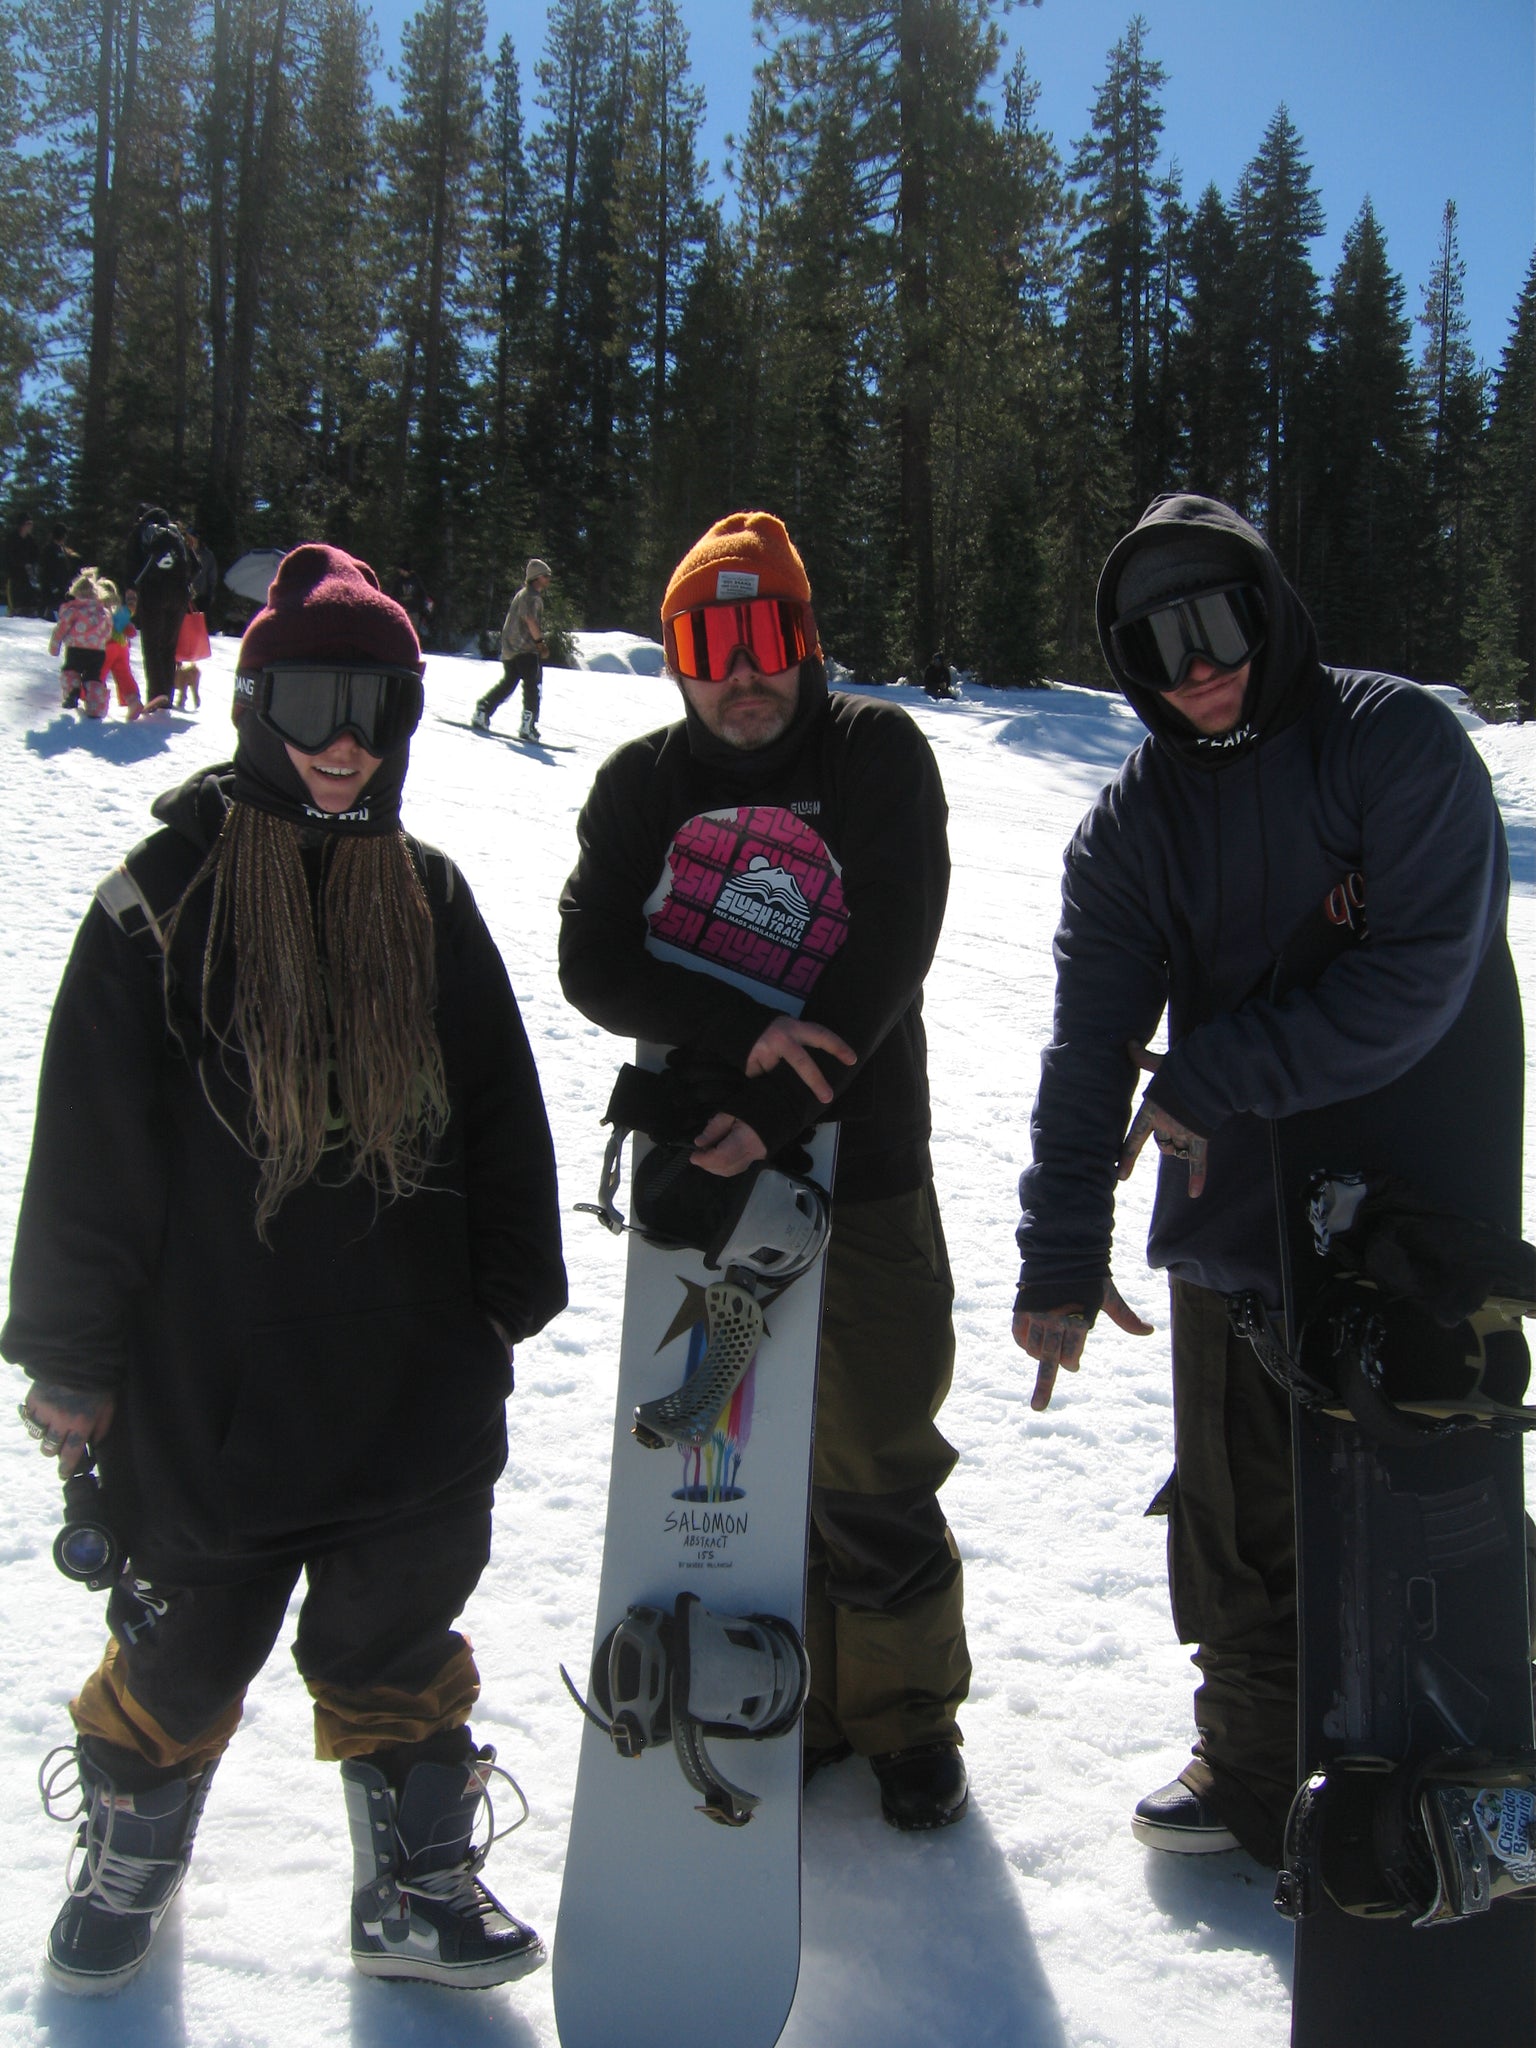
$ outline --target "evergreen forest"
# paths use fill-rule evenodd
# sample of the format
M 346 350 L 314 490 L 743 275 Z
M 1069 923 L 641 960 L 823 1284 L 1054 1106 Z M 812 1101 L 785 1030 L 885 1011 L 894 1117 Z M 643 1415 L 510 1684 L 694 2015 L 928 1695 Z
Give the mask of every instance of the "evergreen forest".
M 751 111 L 713 185 L 699 155 L 704 102 L 675 0 L 550 0 L 541 50 L 490 41 L 484 0 L 427 0 L 405 26 L 388 100 L 370 11 L 348 0 L 0 0 L 0 511 L 66 519 L 85 558 L 111 564 L 139 499 L 170 506 L 227 561 L 243 548 L 320 537 L 418 573 L 437 599 L 434 644 L 458 649 L 498 621 L 528 553 L 551 560 L 564 622 L 656 633 L 658 596 L 677 557 L 714 517 L 751 504 L 780 512 L 808 560 L 825 648 L 858 677 L 915 673 L 936 650 L 991 685 L 1104 680 L 1092 622 L 1095 575 L 1109 546 L 1157 492 L 1187 487 L 1229 500 L 1262 527 L 1316 616 L 1327 659 L 1462 683 L 1492 716 L 1536 712 L 1536 261 L 1528 269 L 1499 362 L 1484 366 L 1470 347 L 1455 202 L 1446 200 L 1432 275 L 1400 278 L 1368 198 L 1350 223 L 1331 277 L 1311 261 L 1325 219 L 1302 133 L 1277 105 L 1232 192 L 1183 190 L 1149 23 L 1130 18 L 1068 152 L 1037 124 L 1038 88 L 1022 55 L 1004 70 L 1001 0 L 758 0 Z

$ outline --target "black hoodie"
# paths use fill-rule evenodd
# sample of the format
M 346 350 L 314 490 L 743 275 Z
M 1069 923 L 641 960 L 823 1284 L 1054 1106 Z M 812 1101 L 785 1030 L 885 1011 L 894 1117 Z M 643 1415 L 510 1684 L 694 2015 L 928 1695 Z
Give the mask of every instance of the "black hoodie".
M 1169 1050 L 1147 1094 L 1211 1142 L 1206 1192 L 1192 1203 L 1182 1163 L 1162 1163 L 1148 1253 L 1151 1264 L 1225 1293 L 1255 1286 L 1277 1302 L 1279 1274 L 1265 1120 L 1357 1097 L 1407 1072 L 1450 1028 L 1493 948 L 1508 965 L 1503 930 L 1509 871 L 1502 827 L 1484 765 L 1450 710 L 1412 682 L 1331 669 L 1318 662 L 1313 624 L 1260 535 L 1227 507 L 1197 496 L 1160 499 L 1111 554 L 1099 587 L 1100 643 L 1126 697 L 1151 731 L 1081 824 L 1066 854 L 1054 1024 L 1032 1120 L 1033 1162 L 1021 1177 L 1021 1306 L 1042 1309 L 1079 1301 L 1096 1310 L 1108 1274 L 1117 1158 L 1138 1080 L 1125 1046 L 1149 1043 L 1166 1006 Z M 1207 743 L 1163 700 L 1120 670 L 1108 631 L 1125 562 L 1184 528 L 1194 549 L 1233 556 L 1266 597 L 1266 643 L 1253 664 L 1238 735 Z M 1351 875 L 1362 877 L 1370 937 L 1334 963 L 1313 988 L 1274 1004 L 1262 993 L 1279 950 Z
M 908 1192 L 930 1178 L 930 1117 L 921 991 L 942 926 L 948 886 L 947 806 L 933 753 L 912 721 L 897 707 L 827 690 L 820 663 L 806 663 L 794 720 L 777 741 L 759 749 L 736 749 L 718 740 L 693 716 L 627 744 L 602 764 L 578 823 L 580 857 L 561 897 L 560 980 L 568 1001 L 608 1031 L 683 1048 L 699 1100 L 699 1127 L 718 1108 L 742 1117 L 774 1152 L 823 1116 L 837 1116 L 841 1126 L 835 1194 L 849 1202 Z M 728 973 L 707 917 L 689 941 L 658 948 L 658 909 L 694 862 L 689 842 L 724 818 L 761 824 L 765 848 L 799 837 L 811 873 L 835 867 L 846 923 L 830 945 L 821 948 L 817 915 L 780 947 L 772 973 Z M 747 1055 L 773 1014 L 784 1009 L 834 1029 L 859 1055 L 852 1069 L 824 1055 L 818 1062 L 836 1094 L 836 1108 L 825 1111 L 787 1062 L 749 1081 L 743 1077 Z M 768 983 L 808 991 L 791 1002 L 769 992 Z M 827 962 L 796 981 L 807 960 Z
M 566 1301 L 553 1156 L 535 1067 L 502 962 L 462 877 L 442 855 L 417 847 L 436 929 L 437 1012 L 452 1111 L 425 1188 L 390 1203 L 363 1181 L 323 1170 L 284 1201 L 263 1246 L 253 1227 L 258 1164 L 235 1135 L 244 1125 L 239 1062 L 202 1042 L 196 987 L 206 906 L 177 932 L 170 1030 L 157 951 L 120 872 L 103 884 L 80 930 L 52 1013 L 0 1352 L 36 1377 L 114 1390 L 119 1412 L 99 1454 L 105 1494 L 139 1573 L 176 1585 L 240 1577 L 267 1558 L 308 1554 L 386 1516 L 395 1521 L 486 1498 L 504 1460 L 508 1355 L 490 1317 L 517 1343 L 541 1327 Z M 200 773 L 154 806 L 165 827 L 133 852 L 124 867 L 161 915 L 176 903 L 222 826 L 233 778 L 228 767 Z

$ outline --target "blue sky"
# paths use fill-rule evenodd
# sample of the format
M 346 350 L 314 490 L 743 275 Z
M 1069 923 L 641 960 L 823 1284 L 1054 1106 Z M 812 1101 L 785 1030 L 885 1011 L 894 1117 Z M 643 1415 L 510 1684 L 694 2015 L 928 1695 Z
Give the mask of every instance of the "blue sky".
M 1415 317 L 1433 264 L 1444 201 L 1455 198 L 1473 344 L 1486 363 L 1497 364 L 1536 239 L 1536 0 L 1142 0 L 1149 52 L 1166 67 L 1164 153 L 1177 159 L 1190 204 L 1213 181 L 1228 200 L 1278 104 L 1285 103 L 1303 139 L 1328 228 L 1313 248 L 1313 262 L 1326 284 L 1344 232 L 1369 194 Z M 1039 117 L 1066 155 L 1084 133 L 1109 50 L 1137 10 L 1130 0 L 1044 0 L 1040 7 L 1016 6 L 1002 20 L 1010 48 L 1022 48 L 1041 89 Z M 744 127 L 755 59 L 750 0 L 680 0 L 696 76 L 708 95 L 704 151 L 718 181 L 728 131 Z M 533 123 L 534 65 L 544 43 L 544 0 L 488 0 L 491 47 L 510 33 L 522 67 L 525 113 Z M 414 9 L 399 0 L 372 7 L 389 62 L 397 55 L 400 24 Z

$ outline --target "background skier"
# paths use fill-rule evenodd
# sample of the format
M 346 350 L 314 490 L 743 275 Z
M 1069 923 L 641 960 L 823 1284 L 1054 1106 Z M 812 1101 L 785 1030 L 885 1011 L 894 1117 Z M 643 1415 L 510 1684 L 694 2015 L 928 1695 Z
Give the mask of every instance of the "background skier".
M 842 1123 L 827 1264 L 815 1449 L 807 1628 L 813 1683 L 804 1729 L 807 1774 L 854 1751 L 872 1760 L 886 1817 L 899 1828 L 937 1828 L 960 1817 L 967 1797 L 957 1712 L 969 1686 L 960 1561 L 935 1494 L 956 1458 L 935 1424 L 953 1369 L 952 1285 L 929 1159 L 930 1116 L 920 994 L 942 923 L 949 872 L 944 795 L 931 751 L 898 708 L 828 692 L 804 566 L 779 519 L 757 511 L 721 519 L 678 564 L 661 608 L 669 668 L 683 695 L 684 719 L 621 748 L 601 767 L 578 825 L 580 857 L 562 898 L 561 981 L 570 1002 L 609 1031 L 675 1045 L 698 1108 L 696 1163 L 727 1176 L 775 1153 L 829 1113 Z M 812 955 L 791 938 L 774 955 L 772 1000 L 762 979 L 732 987 L 688 967 L 656 953 L 652 913 L 668 882 L 681 837 L 703 817 L 742 806 L 773 807 L 822 840 L 841 869 L 847 935 L 802 1002 L 790 995 Z
M 78 936 L 50 1025 L 1 1350 L 31 1374 L 24 1419 L 66 1472 L 88 1446 L 100 1459 L 103 1508 L 129 1560 L 107 1603 L 113 1641 L 70 1707 L 78 1737 L 49 1782 L 79 1774 L 82 1858 L 48 1942 L 48 1973 L 66 1991 L 112 1991 L 135 1973 L 185 1868 L 213 1769 L 239 1722 L 245 1689 L 272 1650 L 299 1574 L 308 1574 L 294 1656 L 315 1701 L 317 1755 L 340 1760 L 355 1859 L 352 1958 L 364 1973 L 473 1985 L 503 1981 L 542 1959 L 541 1944 L 479 1885 L 471 1836 L 493 1759 L 466 1726 L 479 1684 L 468 1641 L 451 1627 L 488 1560 L 493 1486 L 505 1460 L 510 1350 L 565 1304 L 553 1158 L 535 1067 L 501 960 L 454 865 L 401 832 L 398 807 L 423 694 L 416 634 L 362 562 L 313 544 L 287 554 L 240 651 L 236 758 L 159 799 L 160 828 L 103 884 Z
M 472 722 L 478 730 L 489 731 L 491 716 L 521 682 L 523 694 L 523 710 L 519 738 L 534 741 L 539 737 L 537 722 L 540 709 L 542 670 L 548 652 L 543 629 L 543 595 L 553 578 L 549 565 L 537 556 L 527 562 L 523 586 L 513 595 L 502 629 L 500 648 L 504 667 L 502 681 L 477 703 Z
M 1198 496 L 1162 497 L 1110 554 L 1098 586 L 1099 639 L 1116 681 L 1151 733 L 1101 795 L 1066 851 L 1054 1026 L 1031 1124 L 1033 1162 L 1020 1178 L 1022 1270 L 1013 1335 L 1040 1366 L 1032 1406 L 1047 1406 L 1059 1365 L 1074 1371 L 1099 1310 L 1126 1331 L 1149 1333 L 1109 1278 L 1114 1191 L 1150 1137 L 1162 1156 L 1148 1259 L 1171 1273 L 1175 1470 L 1153 1507 L 1168 1516 L 1169 1583 L 1179 1640 L 1196 1644 L 1195 1756 L 1177 1778 L 1137 1804 L 1132 1827 L 1151 1846 L 1189 1852 L 1241 1846 L 1275 1864 L 1296 1779 L 1296 1596 L 1288 1400 L 1227 1325 L 1225 1296 L 1252 1288 L 1279 1306 L 1278 1238 L 1267 1134 L 1263 1121 L 1365 1094 L 1412 1068 L 1456 1019 L 1480 973 L 1494 976 L 1499 1003 L 1519 1004 L 1505 937 L 1508 856 L 1487 773 L 1453 713 L 1409 681 L 1323 667 L 1312 622 L 1259 533 L 1228 507 Z M 1370 938 L 1280 1006 L 1263 994 L 1275 955 L 1334 891 L 1365 902 Z M 1469 1077 L 1464 1139 L 1477 1149 L 1484 1120 L 1512 1113 L 1503 1074 Z M 1166 1006 L 1169 1050 L 1161 1059 L 1145 1050 Z M 1133 1119 L 1129 1111 L 1139 1068 L 1154 1073 Z

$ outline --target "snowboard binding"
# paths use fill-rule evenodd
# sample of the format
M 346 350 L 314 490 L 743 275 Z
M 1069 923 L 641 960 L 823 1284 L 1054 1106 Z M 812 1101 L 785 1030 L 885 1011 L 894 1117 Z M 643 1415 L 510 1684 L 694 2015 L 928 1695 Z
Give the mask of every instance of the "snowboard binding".
M 1249 1341 L 1264 1369 L 1302 1405 L 1357 1424 L 1371 1438 L 1388 1447 L 1410 1449 L 1471 1427 L 1515 1431 L 1536 1428 L 1536 1408 L 1523 1404 L 1530 1362 L 1518 1318 L 1536 1312 L 1536 1249 L 1483 1222 L 1431 1209 L 1396 1181 L 1371 1182 L 1361 1175 L 1318 1173 L 1308 1185 L 1306 1211 L 1315 1255 L 1328 1261 L 1331 1273 L 1290 1349 L 1275 1333 L 1261 1298 L 1240 1294 L 1229 1304 L 1234 1328 Z
M 679 1388 L 636 1407 L 633 1434 L 645 1448 L 703 1445 L 744 1377 L 766 1332 L 764 1307 L 818 1261 L 830 1237 L 830 1204 L 825 1191 L 809 1178 L 764 1161 L 728 1178 L 706 1172 L 692 1163 L 693 1141 L 675 1134 L 694 1119 L 682 1113 L 671 1077 L 625 1066 L 610 1101 L 607 1120 L 614 1126 L 605 1153 L 598 1203 L 576 1205 L 616 1235 L 631 1230 L 658 1247 L 699 1251 L 707 1271 L 724 1276 L 705 1290 L 707 1349 Z M 633 1171 L 631 1222 L 616 1207 L 625 1140 L 636 1129 L 653 1133 L 655 1141 Z
M 1444 1925 L 1481 1915 L 1505 1897 L 1536 1897 L 1536 1750 L 1498 1759 L 1479 1749 L 1439 1751 L 1416 1766 L 1391 1767 L 1366 1758 L 1335 1762 L 1316 1772 L 1301 1786 L 1291 1807 L 1274 1904 L 1285 1917 L 1299 1919 L 1316 1910 L 1323 1893 L 1343 1912 L 1362 1919 L 1409 1918 L 1416 1929 Z
M 801 1716 L 809 1688 L 809 1661 L 798 1631 L 784 1618 L 759 1614 L 742 1617 L 715 1613 L 692 1594 L 682 1593 L 671 1615 L 656 1606 L 634 1604 L 594 1654 L 590 1688 L 595 1707 L 581 1696 L 562 1665 L 561 1678 L 586 1715 L 609 1736 L 620 1756 L 632 1759 L 670 1738 L 685 1778 L 702 1797 L 699 1812 L 724 1826 L 744 1826 L 760 1803 L 760 1797 L 733 1784 L 716 1768 L 705 1746 L 705 1738 L 765 1740 L 787 1733 Z

